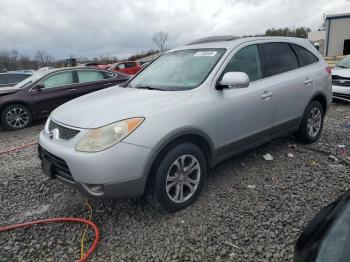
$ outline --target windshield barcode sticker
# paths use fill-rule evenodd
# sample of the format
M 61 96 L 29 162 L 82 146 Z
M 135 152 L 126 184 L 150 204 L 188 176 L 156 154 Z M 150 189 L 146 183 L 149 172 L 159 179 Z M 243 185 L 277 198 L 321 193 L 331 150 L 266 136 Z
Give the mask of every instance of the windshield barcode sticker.
M 200 51 L 202 52 L 197 52 L 193 55 L 196 56 L 202 56 L 211 57 L 216 55 L 217 53 L 217 51 Z

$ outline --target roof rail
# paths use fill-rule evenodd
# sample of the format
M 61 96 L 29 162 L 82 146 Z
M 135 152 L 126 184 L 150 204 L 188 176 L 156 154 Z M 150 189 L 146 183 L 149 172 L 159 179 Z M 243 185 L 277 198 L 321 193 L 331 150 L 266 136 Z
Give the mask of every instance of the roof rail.
M 240 37 L 229 35 L 226 35 L 222 36 L 214 36 L 202 38 L 195 40 L 186 44 L 186 45 L 190 45 L 204 43 L 216 42 L 227 41 L 231 41 L 239 38 Z

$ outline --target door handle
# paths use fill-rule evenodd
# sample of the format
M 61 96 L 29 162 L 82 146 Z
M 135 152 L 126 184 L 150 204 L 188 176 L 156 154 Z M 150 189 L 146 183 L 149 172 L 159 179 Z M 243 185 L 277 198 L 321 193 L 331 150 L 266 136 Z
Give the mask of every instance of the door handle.
M 306 79 L 304 83 L 306 84 L 304 85 L 308 85 L 312 84 L 313 80 L 311 79 Z
M 261 96 L 261 98 L 267 100 L 273 96 L 273 93 L 268 91 L 265 91 Z
M 68 89 L 67 92 L 71 92 L 77 90 L 74 88 L 70 88 L 72 89 Z

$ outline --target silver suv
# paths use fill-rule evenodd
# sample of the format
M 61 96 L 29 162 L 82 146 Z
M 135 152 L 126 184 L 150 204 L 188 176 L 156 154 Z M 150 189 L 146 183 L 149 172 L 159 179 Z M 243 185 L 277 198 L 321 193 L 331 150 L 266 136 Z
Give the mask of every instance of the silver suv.
M 305 39 L 275 37 L 237 38 L 227 36 L 201 39 L 167 52 L 145 68 L 125 84 L 100 91 L 72 100 L 53 111 L 40 135 L 39 152 L 44 172 L 52 178 L 57 178 L 75 187 L 88 196 L 99 198 L 135 197 L 145 194 L 154 205 L 168 212 L 175 212 L 193 203 L 201 192 L 207 176 L 207 169 L 228 158 L 286 133 L 294 133 L 302 142 L 311 143 L 318 139 L 322 130 L 324 115 L 331 101 L 331 76 L 330 69 L 316 49 Z

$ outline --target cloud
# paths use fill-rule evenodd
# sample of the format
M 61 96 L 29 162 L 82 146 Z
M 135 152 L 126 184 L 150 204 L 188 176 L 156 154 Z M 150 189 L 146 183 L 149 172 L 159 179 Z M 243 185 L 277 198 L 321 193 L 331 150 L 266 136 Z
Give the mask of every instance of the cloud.
M 307 26 L 315 30 L 321 25 L 323 12 L 327 14 L 350 12 L 350 0 L 327 1 L 329 0 L 296 1 L 280 0 L 238 0 L 234 1 L 226 0 L 200 0 L 196 1 L 182 0 L 173 1 L 167 0 L 135 0 L 131 1 L 103 0 L 63 0 L 59 1 L 35 0 L 2 0 L 0 12 L 0 30 L 1 34 L 0 49 L 16 49 L 23 53 L 32 54 L 37 50 L 43 50 L 59 58 L 65 58 L 72 54 L 78 56 L 91 57 L 108 54 L 120 57 L 125 57 L 133 53 L 147 50 L 155 47 L 151 40 L 153 34 L 160 30 L 168 32 L 170 36 L 168 46 L 173 47 L 184 44 L 196 38 L 213 35 L 228 34 L 238 35 L 261 34 L 268 28 Z

